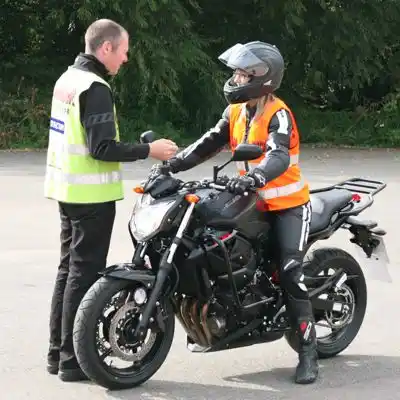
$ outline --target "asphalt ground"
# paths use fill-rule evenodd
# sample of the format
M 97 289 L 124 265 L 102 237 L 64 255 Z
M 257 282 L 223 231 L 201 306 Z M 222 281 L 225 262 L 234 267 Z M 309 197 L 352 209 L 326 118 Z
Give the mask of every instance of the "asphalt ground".
M 358 336 L 348 349 L 334 359 L 320 361 L 321 373 L 318 382 L 310 386 L 299 386 L 292 383 L 292 376 L 298 357 L 284 341 L 204 355 L 186 351 L 184 330 L 177 324 L 176 335 L 169 355 L 165 363 L 152 379 L 138 388 L 124 391 L 110 392 L 92 383 L 63 383 L 55 376 L 48 375 L 45 368 L 48 334 L 48 316 L 50 301 L 59 255 L 59 217 L 56 203 L 43 198 L 43 181 L 45 152 L 0 152 L 1 221 L 0 242 L 1 283 L 0 298 L 0 374 L 1 400 L 30 400 L 171 399 L 193 400 L 204 399 L 265 399 L 350 400 L 362 398 L 385 400 L 400 399 L 400 328 L 398 324 L 400 292 L 400 262 L 399 237 L 400 215 L 398 207 L 400 196 L 400 151 L 386 150 L 333 150 L 305 148 L 302 153 L 301 165 L 313 188 L 330 185 L 354 176 L 368 177 L 385 181 L 388 187 L 376 197 L 374 205 L 363 214 L 367 218 L 375 219 L 387 232 L 385 240 L 390 261 L 389 270 L 393 282 L 372 279 L 386 275 L 366 267 L 369 299 L 366 317 Z M 131 260 L 132 250 L 127 225 L 134 198 L 132 187 L 146 176 L 153 161 L 147 160 L 124 165 L 126 194 L 125 200 L 118 203 L 116 220 L 108 263 Z M 181 176 L 193 179 L 212 175 L 212 165 L 227 158 L 226 152 Z M 318 245 L 342 247 L 358 258 L 347 232 L 342 231 Z M 227 173 L 233 172 L 233 166 L 228 166 Z

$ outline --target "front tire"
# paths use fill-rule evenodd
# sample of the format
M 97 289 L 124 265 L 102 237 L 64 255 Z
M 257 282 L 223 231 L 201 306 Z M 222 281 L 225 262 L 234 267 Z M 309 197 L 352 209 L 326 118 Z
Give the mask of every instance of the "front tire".
M 346 280 L 342 287 L 344 294 L 340 300 L 344 298 L 352 298 L 355 304 L 351 320 L 339 330 L 333 333 L 333 340 L 324 340 L 317 338 L 317 350 L 319 358 L 323 359 L 333 357 L 342 352 L 350 345 L 357 335 L 363 322 L 366 310 L 367 302 L 367 289 L 364 275 L 358 262 L 348 253 L 342 249 L 332 248 L 318 248 L 305 258 L 303 269 L 305 277 L 315 277 L 322 274 L 328 276 L 327 272 L 330 270 L 336 270 L 340 268 L 349 276 L 356 276 L 355 278 Z M 299 344 L 297 337 L 293 331 L 285 332 L 285 337 L 292 349 L 298 352 Z M 314 310 L 314 315 L 316 323 L 326 316 L 324 312 Z
M 130 369 L 123 369 L 121 373 L 107 366 L 99 353 L 97 332 L 99 319 L 106 321 L 102 313 L 114 295 L 123 290 L 130 290 L 138 283 L 105 277 L 101 277 L 88 291 L 81 302 L 76 315 L 73 336 L 75 352 L 80 366 L 83 371 L 91 380 L 104 387 L 111 390 L 125 389 L 135 387 L 150 379 L 158 370 L 166 359 L 173 341 L 175 325 L 175 319 L 171 304 L 167 301 L 163 306 L 165 330 L 157 332 L 151 348 L 140 362 L 139 368 L 135 363 Z M 109 341 L 114 341 L 111 337 L 110 320 L 107 320 L 108 325 L 105 329 L 106 335 L 110 336 Z M 109 345 L 108 352 L 112 355 L 114 354 Z M 128 318 L 124 323 L 130 323 Z

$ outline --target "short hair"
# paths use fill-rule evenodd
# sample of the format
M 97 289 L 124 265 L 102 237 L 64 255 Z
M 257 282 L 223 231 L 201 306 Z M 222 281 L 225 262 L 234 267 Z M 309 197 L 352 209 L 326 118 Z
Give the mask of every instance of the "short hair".
M 113 47 L 116 47 L 119 43 L 122 35 L 127 32 L 125 28 L 113 21 L 108 19 L 99 19 L 92 23 L 88 28 L 85 34 L 85 43 L 86 47 L 90 52 L 94 52 L 106 41 L 110 41 Z

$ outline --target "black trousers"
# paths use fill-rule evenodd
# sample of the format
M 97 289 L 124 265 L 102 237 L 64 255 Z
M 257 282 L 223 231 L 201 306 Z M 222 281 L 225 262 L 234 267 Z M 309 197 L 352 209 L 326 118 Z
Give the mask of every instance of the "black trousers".
M 61 255 L 51 303 L 50 320 L 50 343 L 48 357 L 49 362 L 58 362 L 61 369 L 77 368 L 78 364 L 74 353 L 72 336 L 74 319 L 79 303 L 89 288 L 98 278 L 98 272 L 105 268 L 107 259 L 115 216 L 115 202 L 95 204 L 73 204 L 59 203 L 59 209 L 61 221 Z
M 302 265 L 309 233 L 311 218 L 311 204 L 309 202 L 300 206 L 288 209 L 271 212 L 270 214 L 272 229 L 272 234 L 276 242 L 277 257 L 279 265 L 279 276 L 281 286 L 285 293 L 285 301 L 288 313 L 291 320 L 291 325 L 298 331 L 305 331 L 309 323 L 313 321 L 313 316 L 311 303 L 308 294 L 307 289 L 303 282 L 304 278 Z

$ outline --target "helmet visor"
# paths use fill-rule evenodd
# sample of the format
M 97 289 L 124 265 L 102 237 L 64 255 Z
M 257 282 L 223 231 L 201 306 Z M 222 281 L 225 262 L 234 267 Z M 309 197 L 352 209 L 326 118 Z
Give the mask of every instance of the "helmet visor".
M 269 71 L 269 67 L 266 62 L 260 59 L 256 56 L 243 45 L 238 43 L 227 50 L 221 54 L 218 58 L 219 60 L 232 69 L 239 69 L 243 70 L 250 75 L 259 76 L 265 75 Z

